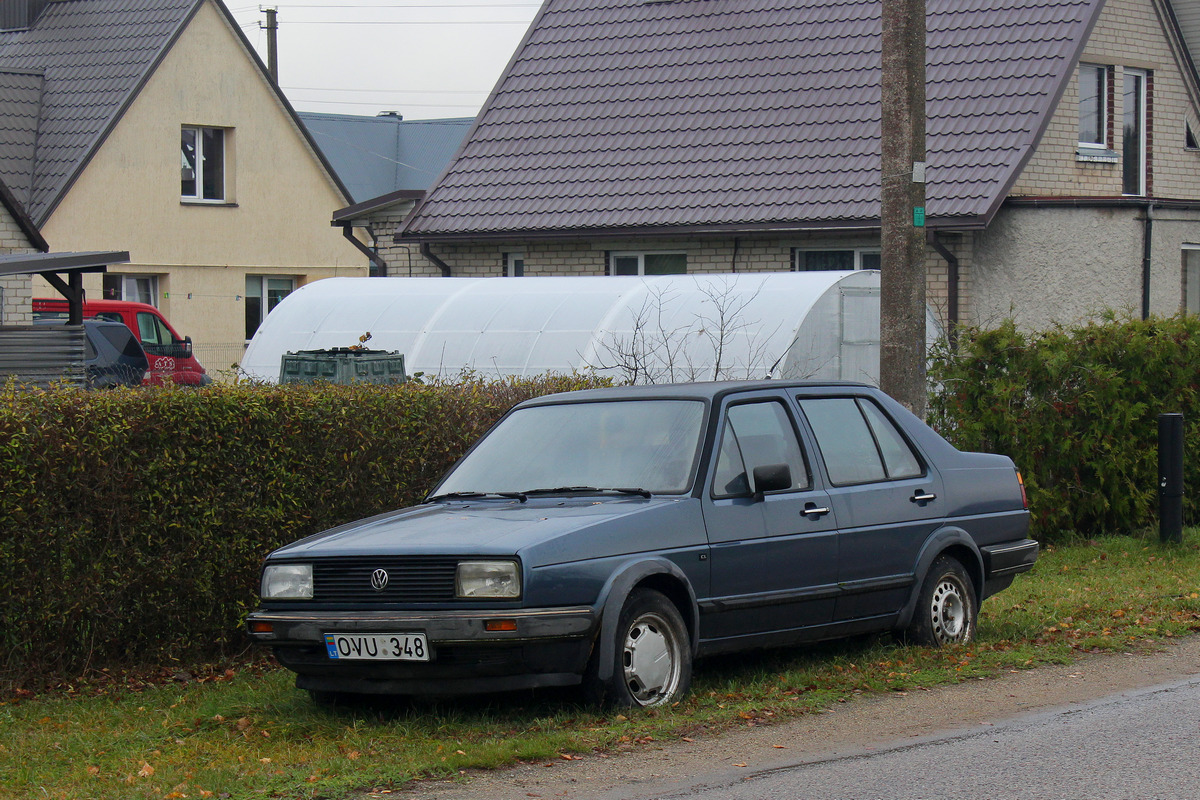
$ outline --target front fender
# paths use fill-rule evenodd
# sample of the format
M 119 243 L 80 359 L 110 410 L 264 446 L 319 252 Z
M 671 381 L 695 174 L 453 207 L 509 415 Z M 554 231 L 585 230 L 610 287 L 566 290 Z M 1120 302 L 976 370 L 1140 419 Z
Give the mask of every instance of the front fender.
M 984 570 L 983 559 L 978 547 L 973 538 L 959 527 L 945 527 L 937 530 L 927 539 L 917 559 L 914 571 L 914 581 L 909 598 L 899 615 L 897 622 L 897 629 L 904 629 L 911 623 L 926 578 L 935 560 L 948 551 L 954 551 L 953 555 L 961 561 L 971 578 L 975 589 L 977 601 L 981 602 L 984 580 Z
M 600 616 L 599 637 L 597 657 L 598 678 L 604 682 L 613 676 L 615 658 L 615 635 L 621 611 L 628 596 L 635 588 L 649 579 L 659 576 L 670 579 L 686 592 L 690 608 L 681 610 L 688 624 L 692 652 L 695 657 L 698 645 L 698 608 L 694 590 L 683 571 L 674 563 L 663 557 L 651 557 L 628 562 L 614 571 L 600 593 L 597 606 Z

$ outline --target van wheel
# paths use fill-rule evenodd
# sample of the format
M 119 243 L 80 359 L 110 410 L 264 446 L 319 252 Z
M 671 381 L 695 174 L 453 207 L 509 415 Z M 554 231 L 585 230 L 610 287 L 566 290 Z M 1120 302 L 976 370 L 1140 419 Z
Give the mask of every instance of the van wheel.
M 613 674 L 606 682 L 598 678 L 598 664 L 593 660 L 585 680 L 587 693 L 590 700 L 619 707 L 652 707 L 673 703 L 686 693 L 690 685 L 692 664 L 690 640 L 682 617 L 673 603 L 659 592 L 647 589 L 636 589 L 628 597 L 621 611 L 615 635 Z
M 973 585 L 965 569 L 956 558 L 941 555 L 933 564 L 923 585 L 912 623 L 904 632 L 904 639 L 918 644 L 937 647 L 944 645 L 968 643 L 974 639 L 977 625 L 978 606 Z

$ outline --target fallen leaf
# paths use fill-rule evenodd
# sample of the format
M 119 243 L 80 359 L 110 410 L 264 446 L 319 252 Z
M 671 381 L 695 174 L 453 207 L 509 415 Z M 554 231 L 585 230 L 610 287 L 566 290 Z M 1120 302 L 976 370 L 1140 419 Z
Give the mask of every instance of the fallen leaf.
M 733 766 L 743 768 L 747 766 L 748 765 L 744 762 L 740 762 L 738 763 L 734 763 Z
M 149 777 L 154 775 L 155 770 L 152 766 L 145 762 L 144 762 L 138 773 L 139 777 Z

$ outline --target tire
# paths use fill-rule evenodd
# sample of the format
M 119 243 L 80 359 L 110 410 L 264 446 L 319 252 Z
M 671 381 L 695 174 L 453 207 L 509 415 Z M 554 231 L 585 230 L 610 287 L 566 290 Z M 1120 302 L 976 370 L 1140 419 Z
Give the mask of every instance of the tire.
M 654 707 L 673 703 L 686 694 L 690 685 L 692 669 L 691 643 L 682 617 L 675 605 L 661 593 L 647 589 L 635 589 L 626 600 L 620 614 L 614 640 L 614 660 L 612 676 L 606 681 L 599 680 L 595 659 L 589 669 L 585 682 L 589 698 L 602 704 L 620 707 Z
M 933 564 L 922 587 L 912 622 L 904 633 L 905 640 L 918 644 L 935 647 L 968 643 L 974 639 L 978 620 L 978 604 L 973 584 L 962 564 L 955 558 L 941 555 Z

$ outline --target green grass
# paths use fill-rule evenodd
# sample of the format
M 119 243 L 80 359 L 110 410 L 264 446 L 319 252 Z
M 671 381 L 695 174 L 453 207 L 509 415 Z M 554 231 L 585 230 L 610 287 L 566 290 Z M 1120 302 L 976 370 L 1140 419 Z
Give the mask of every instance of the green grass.
M 1084 653 L 1145 649 L 1200 630 L 1200 532 L 1190 530 L 1183 546 L 1161 547 L 1156 541 L 1122 537 L 1058 547 L 1044 552 L 1036 569 L 984 605 L 976 644 L 939 650 L 898 646 L 888 636 L 706 660 L 699 666 L 691 695 L 674 707 L 649 712 L 603 713 L 578 704 L 572 692 L 523 693 L 457 701 L 398 703 L 332 711 L 316 707 L 284 671 L 245 668 L 182 683 L 93 682 L 88 688 L 0 703 L 0 798 L 339 798 L 356 789 L 397 789 L 417 777 L 452 777 L 469 768 L 495 768 L 519 761 L 548 762 L 596 750 L 609 752 L 741 725 L 758 724 L 804 714 L 862 694 L 915 689 L 1050 663 L 1067 663 Z

